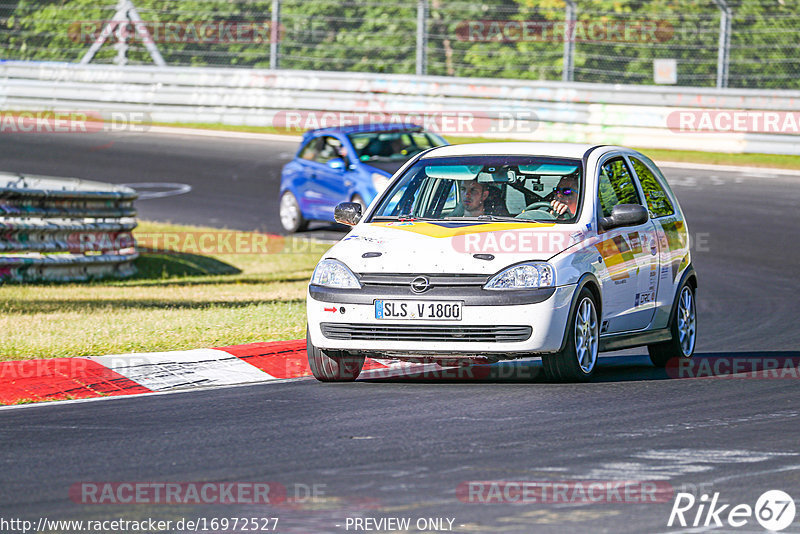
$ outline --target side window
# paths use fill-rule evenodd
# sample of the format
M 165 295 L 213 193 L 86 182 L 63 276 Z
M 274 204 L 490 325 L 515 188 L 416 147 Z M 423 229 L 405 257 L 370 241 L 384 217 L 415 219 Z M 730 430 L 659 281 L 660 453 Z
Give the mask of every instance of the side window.
M 628 167 L 623 158 L 617 157 L 609 160 L 602 165 L 599 176 L 599 187 L 598 194 L 604 218 L 610 216 L 612 211 L 613 207 L 619 204 L 641 204 L 632 176 Z
M 314 159 L 316 161 L 323 164 L 335 158 L 340 157 L 340 151 L 342 147 L 341 143 L 338 139 L 328 136 L 320 138 L 320 147 L 319 151 Z
M 450 187 L 449 187 L 443 210 L 449 213 L 450 212 L 455 209 L 458 204 L 459 200 L 459 189 L 455 180 L 451 180 Z
M 315 160 L 318 152 L 318 146 L 321 140 L 320 138 L 313 138 L 306 144 L 300 152 L 299 157 L 306 160 Z
M 427 135 L 421 132 L 415 132 L 411 134 L 411 138 L 416 146 L 420 149 L 428 149 L 435 145 L 433 145 Z
M 645 164 L 636 158 L 630 157 L 631 161 L 642 187 L 648 207 L 654 217 L 660 217 L 674 214 L 674 209 L 668 196 L 656 177 Z

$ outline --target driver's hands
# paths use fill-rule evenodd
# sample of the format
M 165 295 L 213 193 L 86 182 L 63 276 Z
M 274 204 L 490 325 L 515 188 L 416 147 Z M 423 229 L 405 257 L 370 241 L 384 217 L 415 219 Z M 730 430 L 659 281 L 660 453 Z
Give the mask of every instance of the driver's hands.
M 553 200 L 550 202 L 553 213 L 559 216 L 563 216 L 568 213 L 568 206 L 565 204 L 557 200 Z

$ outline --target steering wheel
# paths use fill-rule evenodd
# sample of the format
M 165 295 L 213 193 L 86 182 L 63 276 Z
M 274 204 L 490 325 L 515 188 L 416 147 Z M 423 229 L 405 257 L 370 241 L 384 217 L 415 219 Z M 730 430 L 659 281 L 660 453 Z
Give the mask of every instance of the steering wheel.
M 551 207 L 550 203 L 545 201 L 538 201 L 540 202 L 535 202 L 527 206 L 516 218 L 528 220 L 556 220 L 556 215 L 549 211 L 545 211 L 547 209 L 549 210 Z
M 531 204 L 525 207 L 524 211 L 535 210 L 539 210 L 544 208 L 548 209 L 552 208 L 550 202 L 544 201 L 539 201 Z

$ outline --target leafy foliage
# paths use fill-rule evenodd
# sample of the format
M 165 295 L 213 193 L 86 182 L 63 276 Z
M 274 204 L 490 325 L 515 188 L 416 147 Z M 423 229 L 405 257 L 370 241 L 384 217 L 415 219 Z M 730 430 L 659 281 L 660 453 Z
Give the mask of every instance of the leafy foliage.
M 565 24 L 568 8 L 564 0 L 429 0 L 425 28 L 428 41 L 426 68 L 430 75 L 562 80 L 564 68 L 564 32 L 573 37 L 574 81 L 609 83 L 653 84 L 653 59 L 677 59 L 679 85 L 715 86 L 721 13 L 714 0 L 576 0 L 575 24 Z M 417 0 L 281 0 L 280 68 L 397 73 L 415 73 L 417 36 Z M 800 88 L 800 60 L 795 52 L 800 32 L 800 0 L 728 0 L 731 12 L 730 87 Z M 95 32 L 115 14 L 115 2 L 98 3 L 92 0 L 19 0 L 0 7 L 0 53 L 7 59 L 78 61 L 88 49 Z M 195 25 L 206 23 L 252 23 L 269 25 L 272 0 L 133 0 L 142 19 L 151 23 Z M 217 42 L 163 39 L 163 34 L 155 39 L 160 51 L 169 65 L 269 67 L 270 39 L 222 39 Z M 140 38 L 129 39 L 126 57 L 129 64 L 151 63 L 151 59 Z M 93 61 L 111 63 L 118 54 L 113 35 Z

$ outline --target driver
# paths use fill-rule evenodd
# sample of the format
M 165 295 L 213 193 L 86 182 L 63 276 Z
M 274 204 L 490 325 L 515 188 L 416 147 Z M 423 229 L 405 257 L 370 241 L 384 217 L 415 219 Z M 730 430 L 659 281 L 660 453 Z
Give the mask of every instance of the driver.
M 475 179 L 462 185 L 463 205 L 464 209 L 464 216 L 473 217 L 479 216 L 484 214 L 484 203 L 489 194 L 488 186 L 479 182 Z
M 551 202 L 551 211 L 559 218 L 568 219 L 574 217 L 577 211 L 578 195 L 578 179 L 574 176 L 563 176 L 554 190 L 555 197 Z

